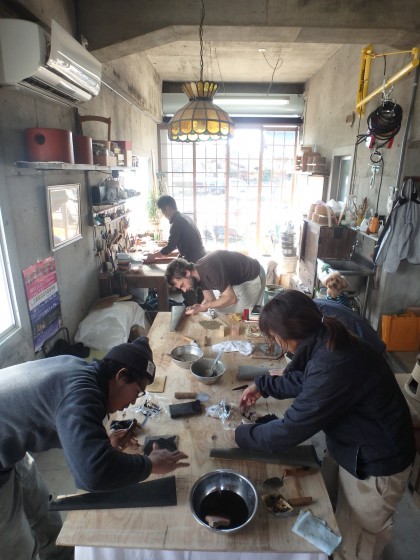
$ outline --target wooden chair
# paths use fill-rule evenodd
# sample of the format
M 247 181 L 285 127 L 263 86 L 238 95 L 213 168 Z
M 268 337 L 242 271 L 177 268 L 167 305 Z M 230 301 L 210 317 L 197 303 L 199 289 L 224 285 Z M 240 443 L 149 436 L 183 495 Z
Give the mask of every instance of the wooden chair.
M 107 124 L 108 128 L 108 141 L 111 141 L 111 117 L 106 117 L 90 115 L 86 115 L 82 116 L 78 114 L 78 117 L 80 125 L 80 130 L 83 136 L 83 123 L 87 121 L 98 121 Z

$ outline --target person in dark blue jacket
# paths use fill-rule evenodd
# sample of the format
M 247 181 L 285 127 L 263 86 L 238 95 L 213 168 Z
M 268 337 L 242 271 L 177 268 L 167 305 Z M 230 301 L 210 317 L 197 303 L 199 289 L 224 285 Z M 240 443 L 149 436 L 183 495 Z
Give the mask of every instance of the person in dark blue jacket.
M 190 464 L 183 461 L 188 457 L 183 452 L 161 449 L 155 444 L 149 456 L 121 452 L 124 439 L 130 433 L 126 430 L 119 430 L 108 436 L 103 420 L 110 414 L 135 404 L 138 397 L 145 394 L 146 387 L 153 382 L 155 373 L 152 352 L 147 337 L 140 337 L 131 343 L 120 344 L 111 349 L 101 361 L 89 363 L 75 356 L 63 355 L 19 364 L 0 370 L 0 544 L 0 559 L 5 560 L 29 560 L 39 556 L 43 560 L 70 560 L 73 556 L 73 549 L 55 545 L 61 526 L 61 518 L 58 512 L 49 510 L 49 492 L 38 471 L 31 454 L 61 447 L 77 487 L 91 492 L 114 490 L 145 480 L 152 474 L 165 474 Z M 127 443 L 134 444 L 136 440 L 132 437 Z
M 336 318 L 324 316 L 313 301 L 302 292 L 287 290 L 276 296 L 263 307 L 259 321 L 260 330 L 294 355 L 281 376 L 264 375 L 259 377 L 244 391 L 239 404 L 243 407 L 254 405 L 259 398 L 295 399 L 282 418 L 265 424 L 241 425 L 235 429 L 235 441 L 241 448 L 272 453 L 298 445 L 322 430 L 325 434 L 328 453 L 338 468 L 338 497 L 336 516 L 344 540 L 334 555 L 334 559 L 379 559 L 392 534 L 394 512 L 406 485 L 415 453 L 415 443 L 410 412 L 393 373 L 382 355 L 369 344 L 352 334 Z

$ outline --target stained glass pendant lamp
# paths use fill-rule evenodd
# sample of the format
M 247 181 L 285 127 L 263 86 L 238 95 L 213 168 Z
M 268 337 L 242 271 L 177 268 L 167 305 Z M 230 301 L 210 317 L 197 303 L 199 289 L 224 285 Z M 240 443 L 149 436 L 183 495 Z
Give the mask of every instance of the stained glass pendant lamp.
M 223 139 L 227 139 L 233 136 L 234 130 L 234 123 L 227 113 L 221 108 L 213 103 L 213 99 L 218 89 L 218 84 L 214 82 L 203 81 L 203 25 L 205 13 L 204 4 L 204 0 L 202 0 L 202 13 L 199 31 L 200 45 L 200 81 L 196 82 L 187 82 L 182 85 L 182 89 L 189 99 L 189 103 L 176 112 L 168 125 L 168 136 L 171 141 L 184 142 L 194 142 Z

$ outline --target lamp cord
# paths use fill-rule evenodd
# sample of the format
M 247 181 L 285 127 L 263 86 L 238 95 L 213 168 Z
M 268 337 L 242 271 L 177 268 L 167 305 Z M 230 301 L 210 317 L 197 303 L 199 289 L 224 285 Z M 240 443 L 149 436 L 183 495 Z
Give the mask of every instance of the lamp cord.
M 199 29 L 200 51 L 200 80 L 202 83 L 203 79 L 203 25 L 205 17 L 205 9 L 204 0 L 201 0 L 202 5 L 201 18 Z
M 282 66 L 284 61 L 282 57 L 280 56 L 277 60 L 274 66 L 271 65 L 266 56 L 264 50 L 261 49 L 261 51 L 265 60 L 269 67 L 273 70 L 270 83 L 267 90 L 266 95 L 268 96 L 271 90 L 274 80 L 274 76 L 276 71 Z

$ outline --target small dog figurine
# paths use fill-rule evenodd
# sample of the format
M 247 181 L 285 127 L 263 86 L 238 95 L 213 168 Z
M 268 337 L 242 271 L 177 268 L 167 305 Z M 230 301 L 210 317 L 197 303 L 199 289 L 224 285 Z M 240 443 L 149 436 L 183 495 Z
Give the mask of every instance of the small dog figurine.
M 337 271 L 333 271 L 330 275 L 326 277 L 323 281 L 324 286 L 327 288 L 327 295 L 334 299 L 338 297 L 342 291 L 348 287 L 348 280 Z
M 350 307 L 349 305 L 347 296 L 343 291 L 349 286 L 347 279 L 334 269 L 328 264 L 323 264 L 323 266 L 318 268 L 318 278 L 327 289 L 327 299 L 332 300 L 336 302 Z

